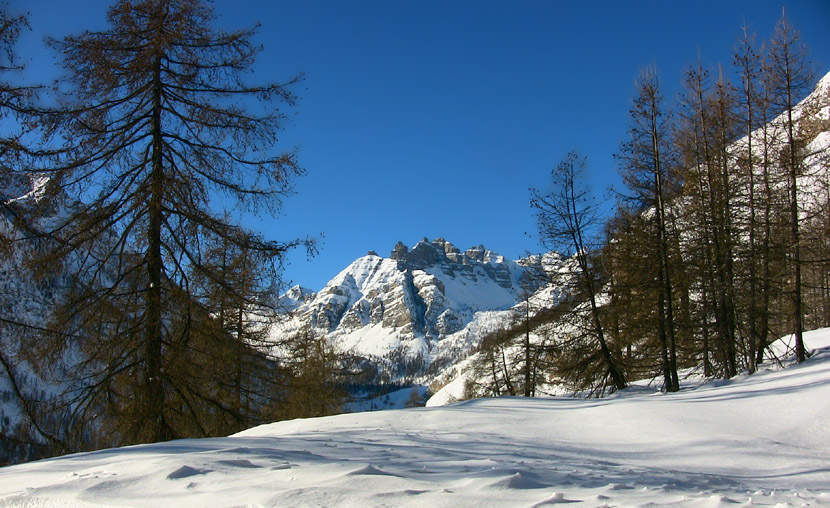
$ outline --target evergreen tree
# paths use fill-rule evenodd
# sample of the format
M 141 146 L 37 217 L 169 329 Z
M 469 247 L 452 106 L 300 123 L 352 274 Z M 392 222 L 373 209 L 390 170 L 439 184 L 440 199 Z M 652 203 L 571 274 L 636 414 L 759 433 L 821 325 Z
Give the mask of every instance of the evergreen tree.
M 677 351 L 675 334 L 674 305 L 672 278 L 672 263 L 670 256 L 669 222 L 667 218 L 670 178 L 669 170 L 672 158 L 668 127 L 669 123 L 663 104 L 658 75 L 655 68 L 647 68 L 642 71 L 637 84 L 638 92 L 631 111 L 630 139 L 621 144 L 621 152 L 618 156 L 622 178 L 631 191 L 640 211 L 653 217 L 654 225 L 653 232 L 656 236 L 648 243 L 654 246 L 654 262 L 659 268 L 656 273 L 656 296 L 658 335 L 660 339 L 665 390 L 670 391 L 680 390 L 677 372 Z M 644 280 L 644 285 L 650 285 L 650 281 Z
M 284 352 L 282 366 L 286 371 L 287 386 L 285 403 L 280 416 L 286 419 L 325 416 L 341 412 L 346 399 L 346 393 L 342 386 L 342 380 L 338 378 L 341 370 L 341 357 L 325 337 L 316 336 L 308 326 L 285 338 L 280 345 Z
M 802 244 L 799 223 L 801 219 L 800 213 L 798 183 L 803 167 L 803 146 L 797 135 L 796 119 L 794 115 L 795 107 L 800 97 L 806 96 L 812 89 L 815 79 L 815 74 L 812 62 L 808 58 L 809 50 L 800 39 L 800 35 L 785 16 L 777 25 L 770 44 L 767 68 L 771 74 L 770 79 L 773 100 L 783 113 L 780 117 L 784 134 L 781 162 L 788 176 L 790 241 L 789 251 L 792 267 L 792 315 L 795 340 L 795 349 L 798 362 L 803 362 L 806 358 L 806 349 L 803 341 L 804 321 L 804 310 L 802 280 Z
M 78 388 L 69 404 L 78 425 L 101 414 L 113 421 L 116 442 L 144 442 L 211 432 L 217 413 L 232 413 L 234 405 L 205 389 L 215 372 L 192 371 L 193 377 L 181 376 L 174 370 L 191 356 L 219 354 L 196 349 L 219 344 L 203 333 L 216 318 L 211 307 L 199 305 L 193 280 L 198 277 L 213 279 L 213 289 L 234 299 L 248 291 L 213 268 L 209 253 L 218 245 L 265 259 L 277 269 L 286 250 L 303 242 L 284 243 L 263 239 L 216 210 L 220 201 L 249 213 L 275 212 L 290 189 L 289 178 L 302 173 L 293 153 L 273 154 L 283 114 L 277 106 L 295 102 L 288 86 L 292 83 L 248 86 L 241 75 L 250 69 L 260 48 L 252 43 L 256 28 L 228 32 L 213 28 L 214 15 L 209 5 L 198 0 L 119 0 L 108 11 L 109 29 L 49 41 L 62 55 L 67 75 L 61 88 L 65 102 L 52 127 L 68 147 L 49 173 L 51 197 L 66 203 L 67 217 L 48 232 L 55 244 L 54 255 L 43 262 L 62 262 L 74 275 L 75 291 L 67 297 L 56 327 L 75 330 L 84 340 L 52 343 L 59 353 L 74 347 L 82 353 L 76 378 Z M 245 339 L 225 328 L 224 316 L 217 324 L 221 332 L 241 341 Z
M 548 249 L 555 250 L 567 256 L 573 256 L 575 263 L 572 289 L 576 298 L 587 308 L 583 321 L 590 324 L 586 326 L 587 352 L 577 353 L 591 363 L 598 363 L 604 367 L 603 384 L 607 380 L 613 388 L 619 390 L 627 387 L 624 372 L 608 340 L 602 309 L 598 301 L 602 286 L 603 275 L 594 257 L 601 223 L 596 204 L 592 202 L 587 189 L 584 185 L 582 173 L 586 161 L 572 152 L 550 173 L 554 189 L 547 194 L 531 188 L 531 206 L 536 210 L 539 234 L 543 245 Z M 580 370 L 586 371 L 586 365 L 580 365 Z M 581 307 L 575 304 L 574 310 Z

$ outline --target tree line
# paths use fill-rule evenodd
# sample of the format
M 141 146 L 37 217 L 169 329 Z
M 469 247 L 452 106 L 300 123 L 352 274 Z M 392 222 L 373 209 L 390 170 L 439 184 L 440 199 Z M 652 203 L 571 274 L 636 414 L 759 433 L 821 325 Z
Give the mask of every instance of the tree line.
M 249 85 L 245 79 L 261 49 L 254 41 L 258 27 L 229 31 L 214 28 L 215 15 L 208 3 L 198 0 L 118 0 L 107 10 L 107 28 L 46 41 L 60 57 L 65 76 L 52 87 L 14 85 L 11 80 L 19 66 L 14 47 L 21 30 L 28 29 L 27 18 L 0 10 L 0 117 L 4 121 L 0 146 L 0 179 L 5 190 L 24 188 L 29 199 L 3 194 L 3 265 L 24 271 L 20 277 L 36 289 L 55 288 L 46 301 L 51 310 L 32 316 L 0 315 L 0 357 L 6 382 L 22 414 L 2 422 L 4 462 L 80 450 L 178 438 L 225 435 L 266 421 L 336 412 L 344 396 L 336 389 L 337 357 L 326 343 L 306 330 L 289 337 L 273 337 L 271 331 L 280 313 L 279 291 L 285 254 L 293 248 L 315 249 L 314 239 L 273 241 L 241 224 L 240 216 L 278 213 L 295 177 L 304 174 L 294 152 L 274 152 L 287 110 L 297 102 L 292 90 L 302 75 L 281 82 Z
M 770 356 L 769 345 L 779 337 L 792 334 L 793 354 L 802 363 L 809 352 L 802 336 L 805 330 L 830 325 L 830 146 L 819 138 L 830 130 L 830 121 L 817 113 L 830 104 L 830 97 L 814 95 L 799 104 L 813 90 L 817 77 L 809 52 L 789 20 L 782 17 L 768 41 L 759 42 L 749 28 L 743 28 L 730 68 L 707 68 L 699 61 L 684 72 L 682 91 L 675 101 L 666 101 L 656 67 L 643 68 L 636 81 L 636 93 L 630 110 L 629 133 L 615 157 L 624 188 L 613 190 L 617 200 L 612 215 L 591 194 L 586 182 L 587 158 L 572 152 L 551 171 L 551 190 L 531 189 L 531 204 L 537 216 L 539 236 L 544 246 L 570 258 L 571 270 L 548 269 L 547 281 L 564 289 L 569 298 L 535 302 L 536 310 L 553 316 L 545 323 L 532 323 L 537 340 L 530 346 L 526 318 L 485 339 L 476 366 L 479 382 L 471 383 L 470 394 L 529 394 L 528 386 L 560 384 L 574 390 L 597 394 L 624 388 L 633 380 L 655 377 L 668 392 L 680 390 L 679 370 L 695 367 L 707 377 L 731 378 L 743 370 L 753 373 Z

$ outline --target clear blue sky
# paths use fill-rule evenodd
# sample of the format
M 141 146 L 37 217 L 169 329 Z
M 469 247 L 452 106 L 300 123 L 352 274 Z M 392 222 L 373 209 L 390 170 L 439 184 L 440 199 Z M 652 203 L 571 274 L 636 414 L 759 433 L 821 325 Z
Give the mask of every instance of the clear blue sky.
M 296 148 L 308 175 L 296 181 L 296 195 L 286 200 L 283 216 L 255 221 L 252 225 L 274 240 L 324 233 L 320 254 L 309 261 L 301 251 L 293 255 L 285 277 L 316 290 L 354 259 L 373 249 L 385 256 L 399 239 L 411 246 L 423 237 L 444 237 L 463 250 L 478 243 L 513 259 L 540 248 L 532 235 L 535 225 L 528 201 L 528 186 L 545 187 L 550 169 L 572 149 L 587 155 L 594 187 L 600 195 L 618 180 L 612 156 L 626 133 L 628 112 L 638 69 L 655 62 L 660 68 L 667 97 L 677 94 L 683 70 L 701 54 L 706 64 L 731 63 L 731 52 L 745 20 L 765 39 L 769 36 L 785 4 L 788 16 L 802 34 L 822 75 L 830 70 L 830 0 L 774 1 L 618 1 L 570 2 L 531 0 L 386 1 L 300 0 L 289 1 L 219 0 L 214 3 L 222 27 L 241 27 L 261 22 L 259 41 L 265 46 L 251 81 L 281 80 L 303 71 L 307 78 L 295 90 L 302 97 L 283 136 L 282 149 Z M 52 57 L 39 40 L 44 33 L 55 36 L 104 27 L 105 0 L 10 0 L 10 8 L 31 12 L 32 33 L 22 41 L 21 52 L 37 68 L 48 69 Z

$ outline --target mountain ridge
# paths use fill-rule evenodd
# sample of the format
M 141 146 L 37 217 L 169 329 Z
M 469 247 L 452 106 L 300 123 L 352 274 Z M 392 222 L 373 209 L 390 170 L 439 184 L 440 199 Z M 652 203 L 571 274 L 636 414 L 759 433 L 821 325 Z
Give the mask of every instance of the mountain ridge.
M 524 292 L 533 293 L 541 286 L 540 277 L 543 257 L 535 256 L 513 261 L 481 245 L 474 246 L 463 252 L 442 237 L 430 241 L 425 238 L 409 248 L 399 241 L 391 250 L 389 257 L 382 257 L 372 252 L 355 260 L 329 281 L 323 289 L 315 293 L 296 286 L 282 296 L 294 314 L 291 321 L 278 327 L 277 333 L 285 333 L 306 326 L 327 337 L 342 350 L 377 359 L 410 359 L 422 365 L 416 374 L 424 374 L 427 367 L 437 359 L 448 360 L 442 342 L 458 340 L 465 329 L 488 314 L 509 312 L 519 301 Z

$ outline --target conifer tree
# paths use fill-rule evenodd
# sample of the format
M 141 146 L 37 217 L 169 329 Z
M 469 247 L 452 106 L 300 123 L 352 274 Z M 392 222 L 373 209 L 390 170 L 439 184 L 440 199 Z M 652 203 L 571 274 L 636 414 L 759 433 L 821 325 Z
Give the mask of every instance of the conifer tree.
M 763 239 L 759 239 L 759 214 L 762 195 L 758 183 L 757 172 L 759 156 L 754 131 L 758 125 L 758 111 L 763 105 L 759 103 L 760 59 L 755 43 L 755 35 L 746 25 L 742 27 L 742 36 L 734 51 L 733 61 L 740 78 L 739 121 L 742 125 L 743 141 L 737 145 L 738 157 L 737 164 L 742 172 L 738 178 L 745 183 L 746 191 L 745 205 L 748 210 L 744 230 L 748 241 L 743 257 L 748 291 L 746 309 L 746 317 L 748 329 L 748 366 L 751 373 L 756 369 L 757 350 L 766 342 L 760 329 L 761 316 L 766 312 L 760 306 L 759 293 L 768 293 L 766 286 L 760 276 L 763 256 Z
M 802 171 L 803 148 L 797 135 L 796 119 L 794 113 L 799 98 L 806 96 L 812 89 L 815 79 L 815 74 L 812 62 L 808 58 L 809 51 L 800 38 L 800 34 L 784 15 L 777 25 L 770 44 L 767 67 L 771 75 L 770 82 L 773 86 L 772 95 L 774 103 L 783 112 L 781 117 L 784 136 L 781 163 L 787 172 L 789 199 L 788 208 L 789 213 L 790 239 L 789 251 L 792 265 L 792 314 L 797 362 L 803 362 L 806 358 L 806 351 L 803 339 L 804 323 L 804 310 L 802 280 L 802 249 L 801 232 L 799 226 L 800 218 L 798 181 Z
M 577 297 L 587 308 L 583 321 L 589 323 L 587 327 L 587 350 L 578 354 L 602 366 L 610 386 L 617 390 L 624 389 L 627 385 L 624 372 L 608 340 L 603 312 L 598 300 L 602 285 L 602 273 L 594 259 L 595 247 L 592 242 L 599 240 L 601 222 L 596 205 L 591 198 L 582 178 L 585 160 L 572 152 L 551 171 L 553 190 L 547 194 L 531 188 L 531 206 L 536 210 L 539 234 L 544 246 L 575 259 L 576 265 L 574 272 L 572 289 Z M 583 364 L 580 369 L 588 369 Z
M 621 152 L 618 156 L 623 180 L 632 191 L 641 211 L 654 217 L 654 244 L 655 263 L 659 268 L 656 273 L 657 296 L 656 300 L 658 333 L 660 339 L 665 389 L 670 392 L 680 390 L 677 372 L 677 351 L 675 334 L 674 305 L 672 278 L 672 263 L 670 256 L 669 222 L 667 216 L 669 194 L 671 155 L 667 115 L 664 109 L 658 76 L 655 67 L 643 69 L 637 84 L 637 95 L 631 110 L 630 139 L 621 144 Z M 647 286 L 650 281 L 643 281 Z
M 302 418 L 324 416 L 340 413 L 347 397 L 338 375 L 341 370 L 341 357 L 325 337 L 316 336 L 308 326 L 283 339 L 281 344 L 286 356 L 283 367 L 287 370 L 288 389 L 284 407 L 281 416 L 285 418 Z
M 0 271 L 7 274 L 19 270 L 22 279 L 28 279 L 30 274 L 23 274 L 27 267 L 25 261 L 33 246 L 29 237 L 36 233 L 31 227 L 29 214 L 32 202 L 19 203 L 12 200 L 32 190 L 32 181 L 27 174 L 28 162 L 37 150 L 30 145 L 31 139 L 26 139 L 26 132 L 36 130 L 41 112 L 35 105 L 39 89 L 38 85 L 25 85 L 15 82 L 16 74 L 24 68 L 18 56 L 16 45 L 21 32 L 29 28 L 27 14 L 13 15 L 6 4 L 0 4 Z M 6 403 L 7 413 L 0 409 L 0 463 L 36 458 L 68 450 L 64 440 L 44 422 L 35 388 L 26 375 L 27 369 L 22 365 L 29 339 L 43 329 L 40 322 L 30 316 L 14 314 L 21 308 L 19 294 L 0 294 L 0 379 L 4 388 L 0 396 Z
M 57 326 L 75 330 L 85 339 L 71 344 L 55 342 L 59 350 L 75 347 L 83 353 L 77 373 L 80 386 L 71 402 L 77 422 L 101 413 L 116 420 L 116 442 L 154 441 L 207 432 L 216 413 L 232 413 L 233 405 L 207 390 L 211 373 L 195 370 L 191 379 L 177 375 L 175 368 L 191 354 L 219 354 L 195 349 L 212 343 L 205 336 L 194 342 L 194 323 L 216 320 L 211 308 L 198 305 L 193 282 L 197 276 L 212 278 L 224 275 L 212 269 L 208 254 L 218 244 L 259 257 L 278 267 L 286 250 L 303 242 L 280 242 L 264 239 L 217 210 L 217 202 L 250 213 L 278 212 L 283 197 L 290 192 L 289 178 L 302 173 L 293 153 L 273 153 L 284 114 L 277 106 L 295 103 L 288 83 L 252 86 L 244 83 L 241 76 L 252 67 L 260 48 L 252 42 L 257 28 L 227 32 L 212 27 L 215 17 L 209 4 L 198 0 L 118 0 L 108 11 L 109 28 L 49 42 L 61 54 L 67 75 L 60 90 L 65 98 L 52 130 L 61 135 L 68 149 L 50 170 L 52 198 L 66 203 L 67 217 L 48 232 L 54 240 L 54 258 L 73 271 L 76 290 L 66 300 Z M 225 280 L 215 280 L 214 289 L 232 296 L 247 291 Z

